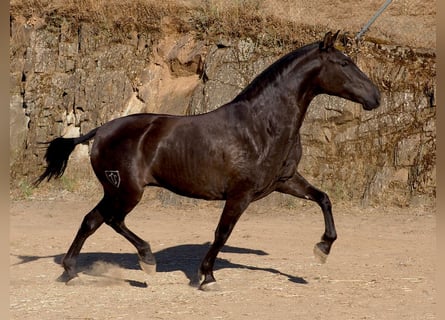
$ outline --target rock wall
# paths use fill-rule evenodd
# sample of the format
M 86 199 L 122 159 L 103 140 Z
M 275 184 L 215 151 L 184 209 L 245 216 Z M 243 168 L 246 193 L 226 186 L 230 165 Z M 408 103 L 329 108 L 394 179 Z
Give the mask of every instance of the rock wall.
M 30 21 L 15 17 L 11 24 L 10 66 L 11 86 L 10 114 L 11 150 L 11 180 L 13 188 L 20 182 L 33 180 L 42 169 L 44 148 L 39 144 L 58 136 L 77 136 L 116 117 L 138 112 L 157 112 L 179 114 L 196 114 L 211 110 L 230 100 L 239 92 L 262 70 L 279 57 L 249 39 L 221 40 L 215 43 L 200 40 L 194 33 L 183 34 L 172 31 L 167 22 L 163 27 L 165 32 L 157 35 L 128 30 L 126 39 L 118 38 L 91 22 L 77 23 L 63 18 L 52 24 L 41 21 Z M 436 187 L 435 52 L 365 42 L 351 54 L 362 68 L 380 86 L 382 93 L 382 106 L 371 112 L 362 111 L 360 106 L 335 97 L 319 96 L 312 103 L 301 131 L 304 155 L 299 169 L 307 179 L 329 193 L 332 198 L 361 201 L 365 204 L 376 203 L 407 205 L 415 201 L 434 200 Z M 77 146 L 73 159 L 81 159 L 76 166 L 89 166 L 87 145 Z
M 436 111 L 435 96 L 435 55 L 430 52 L 395 46 L 367 43 L 357 52 L 351 52 L 359 65 L 380 87 L 382 92 L 382 103 L 380 108 L 370 112 L 362 110 L 358 105 L 340 98 L 323 95 L 316 98 L 311 105 L 301 131 L 304 154 L 300 167 L 301 172 L 317 185 L 331 193 L 337 198 L 350 199 L 360 199 L 363 203 L 380 202 L 405 205 L 422 196 L 435 198 L 435 155 L 436 141 L 435 118 Z M 188 113 L 193 114 L 211 110 L 234 97 L 251 79 L 277 58 L 258 56 L 253 43 L 247 40 L 237 40 L 234 44 L 214 45 L 206 58 L 203 79 L 194 94 L 189 105 Z

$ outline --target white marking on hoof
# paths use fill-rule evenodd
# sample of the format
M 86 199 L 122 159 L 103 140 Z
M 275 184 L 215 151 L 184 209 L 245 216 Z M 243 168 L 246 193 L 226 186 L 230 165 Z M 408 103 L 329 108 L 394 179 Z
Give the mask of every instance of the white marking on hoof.
M 139 263 L 142 270 L 146 273 L 150 275 L 157 273 L 156 272 L 156 264 L 148 264 L 144 262 L 141 260 L 139 260 Z
M 199 288 L 201 290 L 207 292 L 211 292 L 220 291 L 221 289 L 217 282 L 211 282 L 209 283 L 201 284 Z
M 318 263 L 324 264 L 326 262 L 328 255 L 321 251 L 321 249 L 317 246 L 319 245 L 315 245 L 313 251 L 315 258 L 320 262 Z

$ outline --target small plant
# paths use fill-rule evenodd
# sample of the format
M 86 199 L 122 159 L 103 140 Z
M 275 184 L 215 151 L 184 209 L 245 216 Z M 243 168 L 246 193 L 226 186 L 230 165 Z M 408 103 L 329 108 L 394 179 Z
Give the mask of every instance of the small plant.
M 74 192 L 76 189 L 75 184 L 76 186 L 76 184 L 75 180 L 69 177 L 63 176 L 60 179 L 60 184 L 62 189 L 70 192 Z
M 16 196 L 20 199 L 26 199 L 31 197 L 32 196 L 34 187 L 33 188 L 32 184 L 25 180 L 23 180 L 19 182 L 18 187 L 18 193 L 20 193 Z

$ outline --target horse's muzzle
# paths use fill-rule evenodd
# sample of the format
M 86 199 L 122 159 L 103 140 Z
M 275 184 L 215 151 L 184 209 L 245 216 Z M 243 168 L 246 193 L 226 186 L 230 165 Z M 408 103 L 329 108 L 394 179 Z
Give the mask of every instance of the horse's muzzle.
M 368 99 L 363 103 L 363 108 L 366 110 L 372 110 L 380 106 L 381 97 L 380 92 L 377 88 L 376 88 L 375 87 L 372 93 Z

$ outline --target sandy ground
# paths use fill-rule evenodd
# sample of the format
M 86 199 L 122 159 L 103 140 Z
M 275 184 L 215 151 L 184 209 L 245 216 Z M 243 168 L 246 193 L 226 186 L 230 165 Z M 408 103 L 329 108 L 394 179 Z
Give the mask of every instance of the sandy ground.
M 157 273 L 151 277 L 139 269 L 135 248 L 105 224 L 87 241 L 77 262 L 81 278 L 69 285 L 56 281 L 62 272 L 60 261 L 68 248 L 83 217 L 95 203 L 89 200 L 73 199 L 62 201 L 57 199 L 16 201 L 11 203 L 10 220 L 10 319 L 283 319 L 436 319 L 435 257 L 436 247 L 436 213 L 424 208 L 365 208 L 334 205 L 334 213 L 339 237 L 326 264 L 318 264 L 312 253 L 313 246 L 319 239 L 324 228 L 322 214 L 316 205 L 305 202 L 293 209 L 266 208 L 259 204 L 252 205 L 241 218 L 225 248 L 218 257 L 215 274 L 221 290 L 217 292 L 203 292 L 190 285 L 196 278 L 196 272 L 211 240 L 220 212 L 219 206 L 202 203 L 180 207 L 167 207 L 154 203 L 141 203 L 127 218 L 128 227 L 143 238 L 149 240 L 158 262 Z

